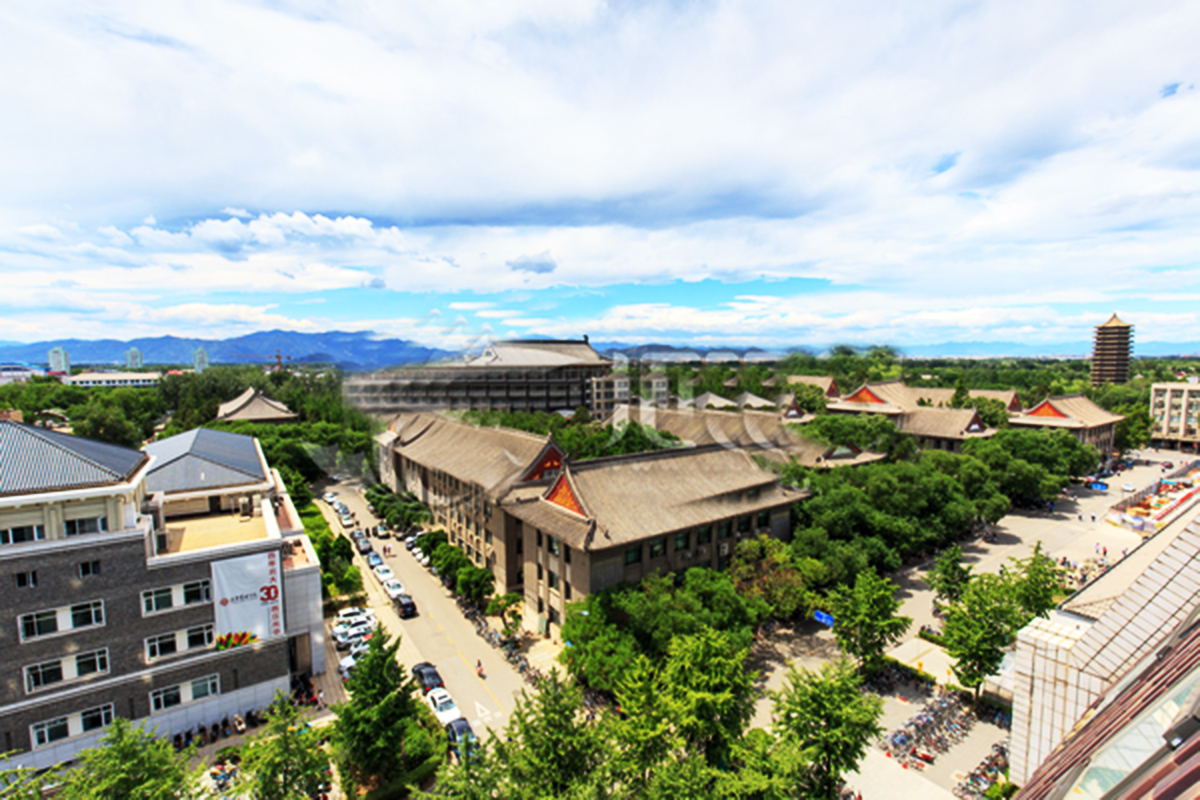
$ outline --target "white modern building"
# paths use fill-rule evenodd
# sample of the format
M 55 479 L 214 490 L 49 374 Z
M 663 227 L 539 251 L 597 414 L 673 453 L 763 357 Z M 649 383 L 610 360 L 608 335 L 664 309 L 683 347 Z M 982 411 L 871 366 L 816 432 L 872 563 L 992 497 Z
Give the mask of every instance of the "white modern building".
M 126 387 L 151 388 L 157 386 L 162 374 L 158 372 L 84 372 L 64 379 L 64 383 L 84 387 Z

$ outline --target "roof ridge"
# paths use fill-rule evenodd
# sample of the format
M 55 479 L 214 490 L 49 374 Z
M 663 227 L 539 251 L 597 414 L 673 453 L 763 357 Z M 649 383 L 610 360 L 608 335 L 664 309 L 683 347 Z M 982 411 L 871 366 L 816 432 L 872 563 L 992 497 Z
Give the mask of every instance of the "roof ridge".
M 125 476 L 106 466 L 101 464 L 86 456 L 61 444 L 50 438 L 33 426 L 9 420 L 0 421 L 9 424 L 41 441 L 86 463 L 118 479 L 123 479 Z M 61 434 L 65 436 L 74 434 Z

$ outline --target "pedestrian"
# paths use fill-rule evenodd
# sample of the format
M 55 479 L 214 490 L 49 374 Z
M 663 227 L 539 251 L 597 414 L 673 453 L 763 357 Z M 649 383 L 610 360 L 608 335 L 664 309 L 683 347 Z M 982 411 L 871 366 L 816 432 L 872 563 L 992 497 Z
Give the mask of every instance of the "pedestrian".
M 1103 557 L 1106 558 L 1107 558 L 1107 547 L 1105 546 L 1102 551 L 1103 553 Z
M 1123 558 L 1127 556 L 1127 548 L 1123 548 L 1122 552 L 1122 556 Z
M 1079 521 L 1083 521 L 1083 514 L 1079 512 L 1078 517 Z
M 317 695 L 318 704 L 318 708 L 323 710 L 326 706 L 325 696 L 323 690 L 324 689 L 319 689 Z
M 1096 517 L 1095 514 L 1092 514 L 1091 517 L 1091 521 L 1094 523 L 1096 521 Z
M 1096 554 L 1100 554 L 1100 543 L 1096 542 L 1094 549 Z

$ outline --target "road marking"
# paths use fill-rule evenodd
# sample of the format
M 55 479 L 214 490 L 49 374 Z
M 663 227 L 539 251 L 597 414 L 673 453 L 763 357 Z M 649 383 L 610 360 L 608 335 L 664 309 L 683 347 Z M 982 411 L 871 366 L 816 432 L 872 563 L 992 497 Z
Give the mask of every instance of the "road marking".
M 480 720 L 491 718 L 491 712 L 478 701 L 475 701 L 476 709 L 477 714 Z
M 476 673 L 477 679 L 481 685 L 497 705 L 501 712 L 506 715 L 507 711 L 502 703 L 497 698 L 483 678 Z M 463 662 L 474 672 L 475 668 L 470 663 L 460 649 L 455 648 Z

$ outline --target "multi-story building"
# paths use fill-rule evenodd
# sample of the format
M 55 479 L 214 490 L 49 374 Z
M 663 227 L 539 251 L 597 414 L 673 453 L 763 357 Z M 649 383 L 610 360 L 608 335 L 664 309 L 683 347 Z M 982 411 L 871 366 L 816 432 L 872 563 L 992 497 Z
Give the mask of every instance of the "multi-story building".
M 630 379 L 627 373 L 621 372 L 614 372 L 608 375 L 591 378 L 591 393 L 592 403 L 590 409 L 595 416 L 604 417 L 610 414 L 618 406 L 629 402 L 630 394 Z
M 1069 395 L 1048 398 L 1027 411 L 1010 416 L 1009 422 L 1010 426 L 1044 429 L 1066 429 L 1082 443 L 1094 446 L 1105 461 L 1114 455 L 1115 427 L 1125 417 L 1107 411 L 1082 395 Z
M 1095 329 L 1094 347 L 1091 368 L 1091 382 L 1094 387 L 1107 383 L 1123 384 L 1129 381 L 1130 362 L 1132 349 L 1132 336 L 1133 326 L 1125 323 L 1114 313 L 1110 319 Z
M 985 438 L 995 434 L 995 429 L 987 427 L 973 408 L 956 409 L 948 406 L 955 389 L 911 387 L 897 380 L 865 384 L 846 397 L 826 402 L 829 413 L 850 414 L 881 414 L 893 420 L 898 429 L 914 436 L 921 447 L 958 452 L 965 441 L 974 438 Z M 997 400 L 1011 412 L 1021 409 L 1015 391 L 973 390 L 968 393 L 972 398 Z
M 48 351 L 48 372 L 67 375 L 70 375 L 70 362 L 68 353 L 64 347 L 57 346 Z
M 605 377 L 611 372 L 612 362 L 596 353 L 585 338 L 579 341 L 521 340 L 497 342 L 490 345 L 478 356 L 460 362 L 401 369 L 353 378 L 345 384 L 347 397 L 355 406 L 372 413 L 454 409 L 485 409 L 552 412 L 587 407 L 594 412 L 593 379 Z
M 17 382 L 26 382 L 32 377 L 40 377 L 46 375 L 45 371 L 22 364 L 5 363 L 7 364 L 0 364 L 0 385 Z
M 132 347 L 125 352 L 126 365 L 126 369 L 132 370 L 141 369 L 143 366 L 143 356 L 141 351 L 137 347 Z
M 52 767 L 93 744 L 116 715 L 136 720 L 168 736 L 269 704 L 276 690 L 289 691 L 292 671 L 324 669 L 319 564 L 276 471 L 269 470 L 253 438 L 212 440 L 195 432 L 153 446 L 154 452 L 140 452 L 12 422 L 0 424 L 0 582 L 0 644 L 9 655 L 0 663 L 0 748 L 22 752 L 20 763 L 36 768 Z M 207 493 L 202 512 L 175 516 L 178 501 L 197 491 Z M 230 460 L 255 474 L 242 474 L 238 484 L 210 485 L 213 475 L 234 473 Z
M 1180 447 L 1186 444 L 1194 449 L 1200 438 L 1200 382 L 1174 382 L 1170 383 L 1156 383 L 1152 385 L 1150 405 L 1150 413 L 1153 419 L 1152 439 L 1160 446 Z
M 641 388 L 641 396 L 650 402 L 657 402 L 666 399 L 670 393 L 668 376 L 664 373 L 656 373 L 648 373 L 640 378 Z
M 490 568 L 496 576 L 497 591 L 523 593 L 530 627 L 546 628 L 561 621 L 565 603 L 627 580 L 636 580 L 651 571 L 672 571 L 700 565 L 725 566 L 737 539 L 763 532 L 780 537 L 790 535 L 790 505 L 806 495 L 782 487 L 776 475 L 759 467 L 747 453 L 711 445 L 570 463 L 553 438 L 498 428 L 480 428 L 428 413 L 400 414 L 378 441 L 382 480 L 396 492 L 410 491 L 431 508 L 436 525 L 477 564 Z
M 66 378 L 62 382 L 77 386 L 92 387 L 128 387 L 151 388 L 157 386 L 162 374 L 158 372 L 92 372 L 88 371 Z
M 202 373 L 209 367 L 209 357 L 207 352 L 204 347 L 199 347 L 194 351 L 193 360 L 193 368 L 196 373 Z

